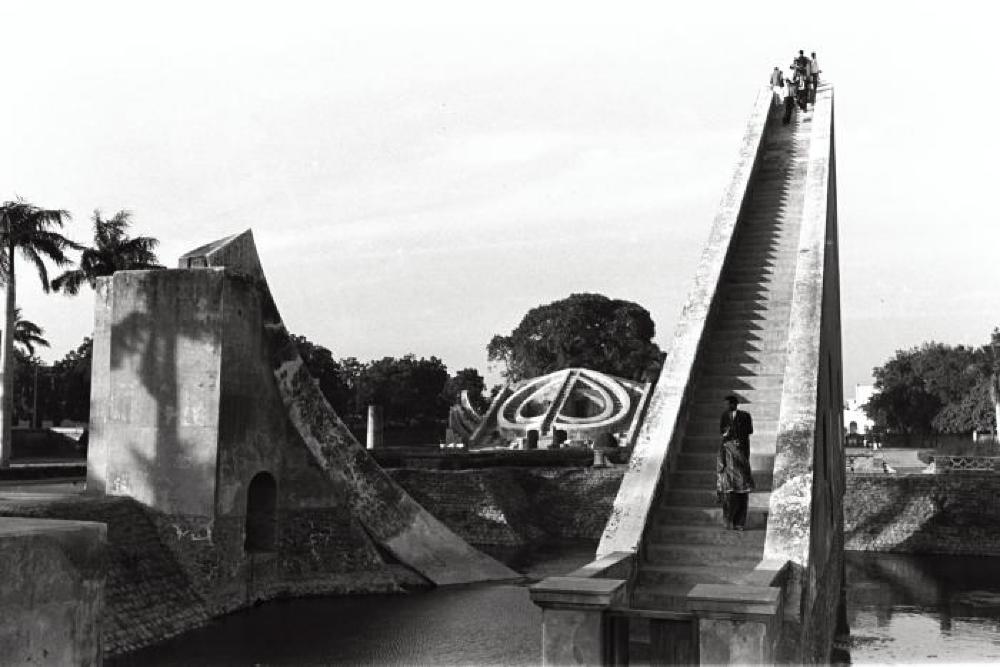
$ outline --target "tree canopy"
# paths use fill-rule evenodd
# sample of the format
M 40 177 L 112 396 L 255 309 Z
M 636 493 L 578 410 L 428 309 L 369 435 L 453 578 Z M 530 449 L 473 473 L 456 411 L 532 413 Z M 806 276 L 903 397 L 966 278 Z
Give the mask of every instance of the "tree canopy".
M 924 435 L 932 433 L 968 433 L 975 429 L 989 429 L 994 427 L 994 405 L 989 393 L 993 374 L 993 355 L 990 346 L 974 347 L 930 342 L 910 349 L 897 351 L 894 357 L 873 370 L 876 392 L 865 406 L 866 411 L 879 427 L 910 435 Z
M 159 263 L 154 251 L 158 244 L 158 239 L 144 236 L 130 237 L 127 232 L 131 224 L 131 212 L 119 210 L 111 219 L 102 219 L 100 211 L 96 209 L 93 214 L 93 246 L 83 248 L 78 268 L 66 271 L 52 281 L 53 289 L 72 295 L 76 295 L 83 284 L 87 283 L 93 288 L 98 277 L 111 275 L 118 270 L 163 268 Z
M 630 379 L 641 379 L 657 372 L 663 356 L 658 346 L 652 342 L 655 326 L 648 311 L 636 303 L 607 297 L 599 294 L 580 293 L 530 310 L 510 335 L 495 335 L 486 348 L 490 362 L 502 362 L 505 367 L 503 374 L 509 381 L 518 381 L 570 367 L 584 367 Z

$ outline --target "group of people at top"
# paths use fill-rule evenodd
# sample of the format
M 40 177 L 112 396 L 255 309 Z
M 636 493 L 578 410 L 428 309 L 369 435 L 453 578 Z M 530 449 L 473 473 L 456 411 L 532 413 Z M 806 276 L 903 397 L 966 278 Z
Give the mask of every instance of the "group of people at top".
M 776 100 L 784 99 L 784 109 L 783 124 L 790 123 L 795 104 L 799 106 L 802 111 L 806 111 L 808 103 L 815 103 L 816 90 L 819 83 L 819 68 L 816 53 L 812 52 L 810 57 L 805 56 L 804 51 L 799 49 L 798 55 L 791 64 L 789 75 L 785 76 L 780 68 L 776 66 L 771 75 L 770 81 Z

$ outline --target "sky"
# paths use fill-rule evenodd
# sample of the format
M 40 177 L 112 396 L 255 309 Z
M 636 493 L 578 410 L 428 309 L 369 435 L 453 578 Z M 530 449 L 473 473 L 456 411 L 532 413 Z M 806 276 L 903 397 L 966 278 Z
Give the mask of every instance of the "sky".
M 824 78 L 834 83 L 845 394 L 896 351 L 931 340 L 982 345 L 1000 322 L 1000 221 L 996 213 L 1000 124 L 992 120 L 1000 94 L 992 79 L 996 22 L 985 3 L 626 3 L 324 2 L 14 3 L 0 2 L 0 59 L 5 86 L 0 115 L 0 196 L 72 212 L 66 235 L 88 242 L 92 210 L 133 212 L 134 233 L 160 238 L 159 258 L 169 266 L 188 249 L 252 227 L 266 273 L 287 326 L 343 357 L 440 356 L 452 372 L 471 365 L 496 382 L 498 369 L 487 370 L 486 346 L 493 334 L 510 332 L 530 308 L 583 291 L 634 301 L 651 311 L 661 347 L 667 347 L 735 159 L 756 93 L 776 64 L 786 68 L 799 48 L 817 52 Z M 19 271 L 18 302 L 53 344 L 41 357 L 57 360 L 93 331 L 93 294 L 86 289 L 76 298 L 43 294 L 34 275 Z

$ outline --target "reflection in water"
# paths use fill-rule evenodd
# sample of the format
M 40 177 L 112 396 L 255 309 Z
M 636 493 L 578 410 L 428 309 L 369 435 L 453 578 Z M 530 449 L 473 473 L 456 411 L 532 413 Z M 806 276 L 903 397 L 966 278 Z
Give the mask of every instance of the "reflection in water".
M 438 589 L 410 595 L 322 598 L 276 601 L 217 620 L 210 625 L 114 662 L 127 665 L 369 664 L 382 665 L 538 665 L 540 658 L 541 611 L 531 603 L 525 584 L 502 584 Z M 917 556 L 847 552 L 847 612 L 851 630 L 850 659 L 855 664 L 883 664 L 1000 662 L 1000 558 Z M 591 560 L 596 545 L 575 543 L 529 553 L 498 553 L 508 564 L 532 579 L 567 573 Z
M 113 662 L 120 665 L 280 665 L 359 664 L 392 665 L 538 665 L 541 653 L 541 611 L 529 599 L 526 583 L 443 588 L 409 595 L 384 595 L 278 600 L 216 620 L 208 626 Z M 592 560 L 596 547 L 595 543 L 555 545 L 540 551 L 503 554 L 507 563 L 533 580 L 552 575 L 565 574 Z
M 847 552 L 847 611 L 851 630 L 850 655 L 855 664 L 875 663 L 960 662 L 1000 662 L 1000 558 L 960 556 L 920 556 Z

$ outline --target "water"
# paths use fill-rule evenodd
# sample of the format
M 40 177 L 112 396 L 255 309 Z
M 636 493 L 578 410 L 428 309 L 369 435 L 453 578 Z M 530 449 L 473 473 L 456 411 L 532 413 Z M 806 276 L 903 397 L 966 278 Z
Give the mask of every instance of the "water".
M 115 662 L 130 665 L 300 665 L 337 664 L 400 665 L 536 665 L 540 662 L 540 610 L 530 602 L 525 584 L 502 584 L 440 589 L 409 595 L 322 598 L 276 601 L 217 620 L 205 627 Z M 848 648 L 853 664 L 886 664 L 1000 662 L 1000 558 L 940 556 L 914 556 L 849 552 L 847 556 L 847 613 L 852 632 Z M 505 561 L 532 579 L 564 574 L 591 560 L 595 545 L 578 543 L 553 547 L 530 554 L 505 555 Z
M 919 556 L 847 552 L 847 613 L 851 629 L 850 652 L 852 662 L 856 664 L 973 663 L 1000 663 L 1000 558 L 960 556 Z
M 121 665 L 312 665 L 325 664 L 412 665 L 538 665 L 541 658 L 541 610 L 530 601 L 526 584 L 481 585 L 438 589 L 409 595 L 382 595 L 273 601 L 214 621 L 209 625 L 114 662 Z M 596 543 L 575 543 L 556 546 L 532 553 L 506 554 L 504 560 L 533 580 L 572 571 L 593 559 Z

